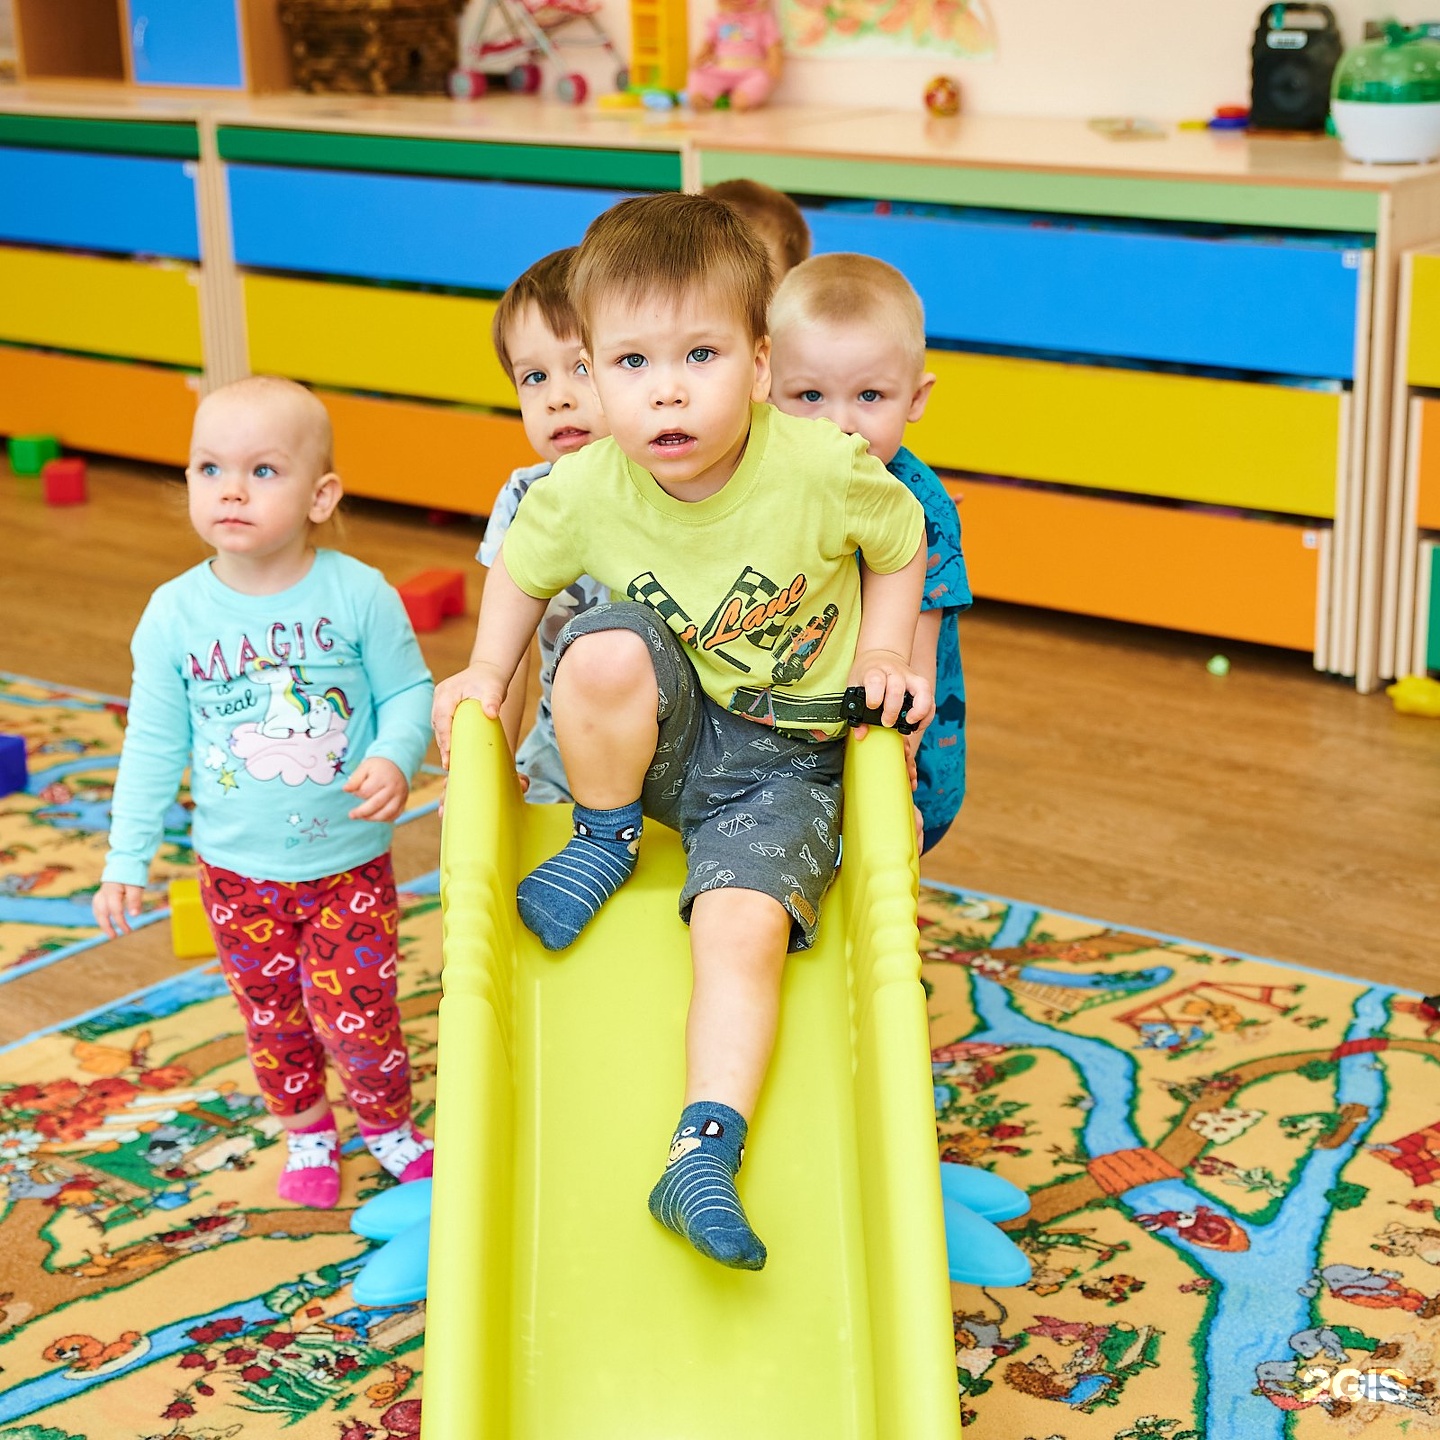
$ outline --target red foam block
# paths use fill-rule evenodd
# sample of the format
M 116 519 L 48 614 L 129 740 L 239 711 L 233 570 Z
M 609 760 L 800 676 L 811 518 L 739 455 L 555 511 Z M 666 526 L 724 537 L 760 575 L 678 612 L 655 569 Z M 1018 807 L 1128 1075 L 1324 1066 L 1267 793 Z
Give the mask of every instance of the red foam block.
M 87 503 L 86 461 L 76 458 L 62 458 L 48 461 L 42 469 L 42 481 L 45 504 L 53 506 L 73 505 Z
M 401 584 L 398 590 L 412 624 L 418 633 L 437 630 L 445 617 L 465 614 L 465 581 L 463 571 L 436 569 L 424 572 Z

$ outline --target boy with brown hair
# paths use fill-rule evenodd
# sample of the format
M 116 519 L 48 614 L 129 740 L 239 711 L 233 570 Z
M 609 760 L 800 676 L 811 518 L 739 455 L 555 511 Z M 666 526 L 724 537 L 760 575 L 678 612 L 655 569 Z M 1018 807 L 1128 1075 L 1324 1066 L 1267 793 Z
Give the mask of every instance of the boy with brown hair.
M 565 948 L 633 871 L 644 815 L 680 831 L 688 859 L 680 913 L 690 924 L 694 984 L 688 1024 L 686 1101 L 665 1171 L 650 1196 L 651 1214 L 710 1258 L 736 1268 L 761 1269 L 767 1254 L 741 1208 L 734 1179 L 773 1045 L 786 952 L 809 947 L 838 854 L 846 688 L 856 683 L 892 726 L 906 704 L 912 723 L 929 714 L 930 692 L 909 661 L 925 571 L 922 510 L 856 438 L 769 408 L 769 267 L 759 239 L 729 206 L 701 195 L 662 194 L 624 201 L 591 224 L 571 272 L 571 293 L 610 437 L 564 459 L 531 489 L 489 574 L 471 666 L 438 689 L 434 725 L 444 755 L 456 706 L 473 697 L 494 717 L 549 597 L 587 570 L 623 599 L 588 611 L 567 625 L 558 642 L 553 717 L 576 805 L 572 840 L 520 883 L 520 917 L 549 949 Z
M 706 188 L 704 194 L 731 205 L 755 229 L 765 246 L 771 262 L 773 281 L 777 286 L 787 273 L 811 256 L 812 240 L 808 225 L 798 205 L 785 193 L 752 179 L 739 178 L 720 182 Z
M 906 740 L 915 775 L 915 800 L 922 853 L 942 840 L 960 811 L 966 788 L 966 703 L 957 618 L 973 604 L 962 549 L 958 510 L 936 475 L 902 444 L 906 426 L 921 419 L 936 378 L 926 370 L 924 315 L 920 299 L 901 271 L 871 256 L 840 253 L 815 257 L 792 270 L 777 290 L 769 314 L 773 340 L 773 403 L 791 416 L 826 419 L 868 442 L 869 449 L 924 506 L 928 556 L 923 606 L 911 662 L 934 685 L 934 719 Z
M 609 433 L 583 359 L 578 320 L 569 296 L 569 274 L 576 250 L 572 247 L 547 255 L 526 270 L 502 295 L 492 319 L 492 337 L 498 360 L 515 385 L 524 429 L 541 462 L 515 470 L 495 501 L 476 560 L 490 568 L 530 485 L 547 474 L 562 455 L 571 454 Z M 517 746 L 527 694 L 530 658 L 528 649 L 515 674 L 501 717 L 530 803 L 568 802 L 572 799 L 555 735 L 551 706 L 556 639 L 568 620 L 610 597 L 603 584 L 582 574 L 551 599 L 538 628 L 542 687 L 534 726 Z

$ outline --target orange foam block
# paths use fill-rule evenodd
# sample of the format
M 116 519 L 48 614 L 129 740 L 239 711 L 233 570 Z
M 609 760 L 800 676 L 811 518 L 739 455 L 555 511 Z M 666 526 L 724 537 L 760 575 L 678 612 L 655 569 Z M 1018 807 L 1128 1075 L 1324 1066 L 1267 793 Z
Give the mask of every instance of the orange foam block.
M 465 614 L 465 583 L 463 571 L 436 569 L 426 571 L 401 584 L 398 590 L 412 624 L 418 633 L 437 630 L 446 617 Z

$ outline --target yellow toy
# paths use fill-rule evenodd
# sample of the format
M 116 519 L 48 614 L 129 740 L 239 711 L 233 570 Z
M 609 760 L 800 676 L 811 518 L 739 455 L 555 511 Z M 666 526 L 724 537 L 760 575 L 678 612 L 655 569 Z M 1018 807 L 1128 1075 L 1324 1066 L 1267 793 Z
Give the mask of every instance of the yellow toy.
M 653 1221 L 645 1205 L 663 1136 L 682 1089 L 690 970 L 687 934 L 675 911 L 685 865 L 677 836 L 657 824 L 648 828 L 636 872 L 569 951 L 554 957 L 517 921 L 516 879 L 557 848 L 570 826 L 565 807 L 523 805 L 502 728 L 469 702 L 457 712 L 442 848 L 445 941 L 423 1422 L 424 1440 L 639 1439 L 746 1440 L 958 1440 L 959 1421 L 925 1004 L 917 953 L 915 844 L 900 736 L 874 728 L 846 756 L 844 858 L 814 949 L 789 961 L 778 1042 L 743 1174 L 746 1205 L 765 1233 L 771 1263 L 758 1275 L 708 1264 Z
M 205 915 L 197 879 L 176 879 L 169 883 L 170 927 L 173 951 L 177 958 L 186 959 L 211 957 L 216 953 L 214 941 Z
M 663 91 L 677 93 L 685 89 L 688 67 L 688 11 L 685 0 L 631 0 L 631 41 L 629 85 L 633 91 Z
M 1387 688 L 1386 693 L 1392 700 L 1397 713 L 1428 718 L 1440 718 L 1440 681 L 1420 675 L 1410 675 L 1402 678 Z

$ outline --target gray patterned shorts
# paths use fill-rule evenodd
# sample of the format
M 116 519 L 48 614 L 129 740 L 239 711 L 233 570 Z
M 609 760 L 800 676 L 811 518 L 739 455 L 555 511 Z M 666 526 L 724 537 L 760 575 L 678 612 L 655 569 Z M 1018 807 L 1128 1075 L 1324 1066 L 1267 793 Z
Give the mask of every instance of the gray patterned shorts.
M 789 950 L 805 950 L 812 944 L 822 898 L 834 875 L 839 848 L 845 745 L 842 739 L 816 741 L 786 734 L 723 709 L 705 693 L 681 643 L 648 607 L 632 601 L 618 601 L 590 608 L 567 623 L 556 641 L 556 668 L 571 642 L 584 635 L 619 628 L 638 634 L 649 646 L 659 692 L 657 749 L 642 791 L 643 814 L 680 832 L 689 864 L 678 907 L 686 924 L 695 898 L 701 891 L 730 887 L 757 891 L 776 899 L 793 919 Z

